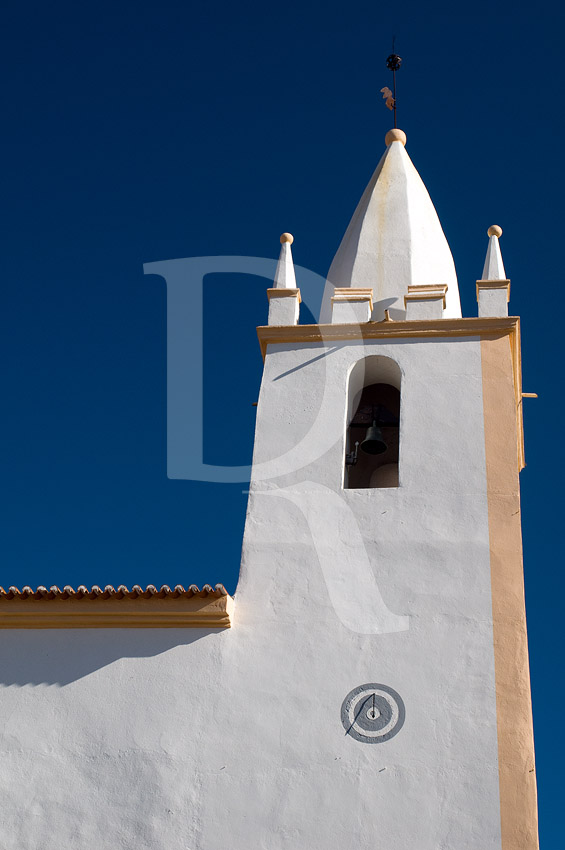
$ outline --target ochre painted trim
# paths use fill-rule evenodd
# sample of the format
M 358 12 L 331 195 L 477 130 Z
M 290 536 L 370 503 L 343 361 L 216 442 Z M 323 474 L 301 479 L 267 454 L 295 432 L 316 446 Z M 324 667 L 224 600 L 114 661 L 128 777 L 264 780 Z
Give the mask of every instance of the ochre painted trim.
M 324 342 L 330 344 L 337 340 L 378 339 L 390 338 L 460 336 L 483 336 L 488 334 L 507 333 L 514 331 L 519 322 L 518 317 L 475 317 L 477 318 L 368 322 L 357 325 L 344 323 L 340 324 L 274 326 L 258 326 L 257 331 L 262 353 L 264 359 L 269 344 Z
M 298 299 L 298 303 L 301 303 L 301 296 L 300 289 L 296 288 L 267 288 L 267 294 L 269 301 L 271 298 L 290 297 L 295 297 Z
M 334 290 L 334 294 L 331 299 L 332 304 L 336 302 L 369 302 L 372 311 L 373 305 L 373 288 L 336 287 Z
M 331 345 L 337 340 L 350 341 L 365 339 L 436 338 L 477 336 L 483 339 L 509 338 L 512 354 L 513 374 L 514 382 L 517 449 L 520 469 L 525 465 L 522 416 L 522 389 L 520 339 L 520 322 L 518 317 L 473 317 L 475 318 L 390 321 L 343 324 L 277 326 L 259 326 L 257 332 L 264 360 L 269 344 L 292 344 L 299 346 L 308 343 L 316 342 Z
M 363 295 L 372 298 L 373 296 L 373 289 L 370 287 L 334 287 L 334 296 L 341 296 L 346 298 L 350 295 Z
M 348 297 L 336 296 L 332 296 L 331 301 L 333 303 L 338 302 L 338 303 L 361 302 L 369 302 L 372 307 L 372 302 L 370 296 L 366 295 L 349 295 Z
M 510 280 L 507 279 L 503 280 L 476 280 L 476 293 L 477 303 L 479 300 L 479 294 L 481 290 L 489 290 L 506 289 L 508 303 L 510 299 Z
M 426 284 L 424 285 L 408 285 L 408 293 L 427 293 L 425 292 L 445 294 L 448 290 L 448 284 Z
M 519 490 L 520 451 L 516 452 L 516 442 L 510 437 L 517 429 L 515 394 L 516 364 L 519 360 L 519 333 L 481 339 L 481 348 L 491 574 L 496 691 L 502 844 L 503 850 L 538 850 L 537 807 L 533 733 L 524 591 Z
M 408 302 L 418 302 L 426 300 L 434 300 L 432 301 L 442 300 L 444 310 L 446 305 L 446 295 L 448 288 L 447 284 L 439 285 L 408 285 L 408 294 L 404 296 L 404 304 L 406 308 Z
M 230 628 L 233 622 L 234 600 L 228 595 L 217 597 L 211 594 L 204 597 L 158 598 L 154 596 L 147 599 L 141 597 L 134 599 L 112 597 L 108 598 L 35 598 L 17 597 L 10 599 L 0 598 L 0 629 L 95 628 L 206 628 L 217 629 Z
M 416 294 L 410 294 L 404 296 L 404 304 L 406 309 L 408 303 L 412 302 L 433 301 L 442 301 L 442 306 L 445 310 L 446 303 L 446 299 L 441 293 L 437 292 L 438 293 Z

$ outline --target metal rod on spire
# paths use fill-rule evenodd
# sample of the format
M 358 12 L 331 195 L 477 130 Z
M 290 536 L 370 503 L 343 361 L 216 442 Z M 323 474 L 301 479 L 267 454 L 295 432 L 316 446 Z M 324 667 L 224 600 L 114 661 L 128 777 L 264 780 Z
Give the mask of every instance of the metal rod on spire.
M 393 35 L 393 52 L 387 57 L 386 64 L 387 68 L 393 72 L 393 100 L 394 122 L 394 128 L 397 129 L 396 102 L 396 72 L 401 67 L 402 61 L 401 57 L 394 52 L 395 46 L 395 38 Z

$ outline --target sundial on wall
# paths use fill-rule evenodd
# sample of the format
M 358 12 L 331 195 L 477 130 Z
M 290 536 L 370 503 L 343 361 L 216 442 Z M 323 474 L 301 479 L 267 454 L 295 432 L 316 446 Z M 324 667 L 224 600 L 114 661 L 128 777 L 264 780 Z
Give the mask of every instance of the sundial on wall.
M 402 699 L 396 691 L 389 687 L 382 684 L 370 683 L 358 686 L 347 695 L 341 707 L 341 719 L 347 734 L 358 741 L 365 743 L 382 743 L 394 737 L 402 728 L 405 718 L 405 707 Z

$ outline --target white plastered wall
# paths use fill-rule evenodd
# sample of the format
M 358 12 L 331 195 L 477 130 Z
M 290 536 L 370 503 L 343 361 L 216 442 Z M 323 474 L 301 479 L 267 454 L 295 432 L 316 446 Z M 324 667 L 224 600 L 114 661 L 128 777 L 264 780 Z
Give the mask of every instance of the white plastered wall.
M 506 288 L 492 288 L 482 287 L 479 292 L 478 307 L 478 313 L 480 317 L 496 317 L 508 315 L 508 292 Z
M 234 628 L 222 633 L 174 630 L 3 632 L 0 636 L 2 747 L 0 845 L 7 850 L 154 848 L 160 850 L 340 850 L 344 847 L 431 850 L 498 850 L 500 843 L 496 726 L 480 349 L 479 339 L 443 340 L 270 346 L 260 397 L 254 463 Z M 341 490 L 348 379 L 356 361 L 371 353 L 394 358 L 402 373 L 400 487 L 381 490 Z M 406 706 L 406 722 L 397 736 L 379 745 L 365 745 L 346 735 L 340 719 L 341 702 L 352 687 L 376 681 L 398 690 Z

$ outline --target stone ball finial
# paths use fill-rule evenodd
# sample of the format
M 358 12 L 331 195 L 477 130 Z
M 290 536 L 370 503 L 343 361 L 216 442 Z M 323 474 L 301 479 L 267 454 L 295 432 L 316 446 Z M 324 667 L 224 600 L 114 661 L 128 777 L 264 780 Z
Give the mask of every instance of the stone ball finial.
M 494 236 L 500 237 L 502 235 L 503 231 L 501 227 L 497 225 L 493 225 L 488 228 L 488 229 L 487 233 L 489 237 Z
M 293 235 L 287 232 L 281 234 L 280 239 L 281 244 L 287 243 L 292 244 L 294 240 L 294 239 Z
M 399 141 L 404 147 L 406 144 L 406 134 L 402 130 L 398 129 L 392 129 L 387 132 L 385 139 L 385 145 L 389 146 L 395 141 Z

